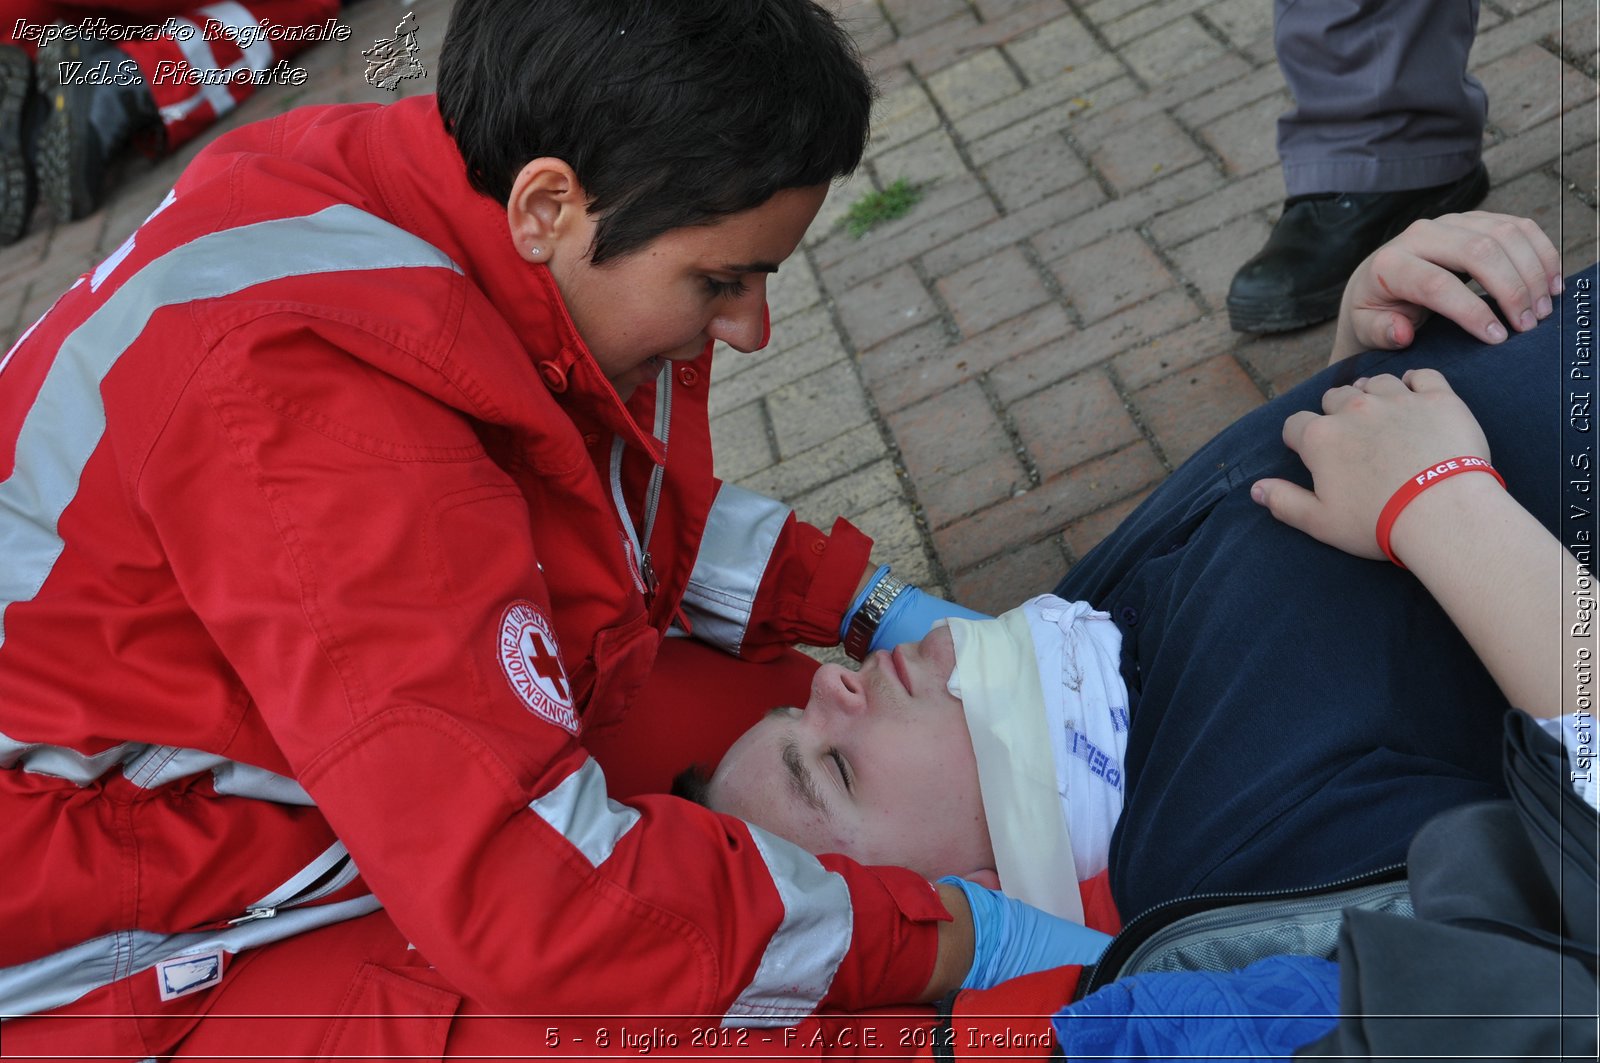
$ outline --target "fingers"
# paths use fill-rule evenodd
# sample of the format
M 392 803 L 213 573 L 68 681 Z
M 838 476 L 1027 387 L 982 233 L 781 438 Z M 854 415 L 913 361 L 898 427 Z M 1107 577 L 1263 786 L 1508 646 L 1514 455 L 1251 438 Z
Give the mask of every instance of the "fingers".
M 1318 420 L 1320 416 L 1310 411 L 1302 410 L 1292 414 L 1286 419 L 1282 434 L 1283 443 L 1297 454 L 1302 452 L 1302 448 L 1305 431 L 1308 425 Z M 1323 396 L 1326 403 L 1327 396 Z M 1331 389 L 1337 391 L 1344 389 Z
M 1432 392 L 1453 393 L 1453 389 L 1443 374 L 1433 368 L 1420 368 L 1407 371 L 1401 379 L 1404 385 L 1412 391 L 1420 394 Z
M 1254 501 L 1268 509 L 1277 520 L 1299 530 L 1308 532 L 1313 523 L 1317 509 L 1320 504 L 1314 493 L 1291 482 L 1279 479 L 1263 479 L 1252 485 L 1251 496 Z
M 1530 220 L 1482 212 L 1470 212 L 1414 223 L 1400 238 L 1380 250 L 1373 263 L 1385 288 L 1406 291 L 1406 298 L 1451 318 L 1486 342 L 1500 342 L 1507 335 L 1486 304 L 1452 274 L 1464 274 L 1477 281 L 1494 300 L 1513 328 L 1521 332 L 1532 328 L 1552 311 L 1551 295 L 1560 291 L 1560 257 L 1550 239 Z

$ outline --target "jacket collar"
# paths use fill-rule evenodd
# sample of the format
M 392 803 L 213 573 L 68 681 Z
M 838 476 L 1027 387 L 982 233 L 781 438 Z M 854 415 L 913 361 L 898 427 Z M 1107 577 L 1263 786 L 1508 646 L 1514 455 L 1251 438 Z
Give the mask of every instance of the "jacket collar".
M 458 264 L 516 336 L 536 372 L 557 403 L 576 419 L 592 418 L 647 453 L 657 465 L 665 460 L 664 448 L 652 433 L 655 410 L 654 387 L 640 387 L 626 405 L 605 377 L 573 323 L 547 266 L 531 264 L 517 255 L 508 229 L 505 207 L 470 186 L 463 159 L 444 126 L 433 95 L 408 98 L 382 108 L 371 133 L 376 185 L 395 222 L 438 248 Z

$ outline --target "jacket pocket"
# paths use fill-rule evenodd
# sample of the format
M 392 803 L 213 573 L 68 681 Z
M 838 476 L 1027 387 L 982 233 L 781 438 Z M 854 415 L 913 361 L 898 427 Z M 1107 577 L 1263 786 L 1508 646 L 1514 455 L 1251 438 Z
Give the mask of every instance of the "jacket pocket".
M 661 635 L 649 622 L 647 614 L 641 609 L 634 618 L 596 633 L 593 656 L 585 661 L 574 684 L 580 692 L 585 685 L 590 686 L 582 717 L 582 726 L 585 733 L 606 729 L 619 723 L 625 718 L 628 708 L 649 675 L 655 661 Z
M 450 1030 L 461 999 L 456 993 L 418 981 L 402 971 L 367 962 L 359 970 L 322 1045 L 318 1059 L 387 1059 L 442 1060 Z

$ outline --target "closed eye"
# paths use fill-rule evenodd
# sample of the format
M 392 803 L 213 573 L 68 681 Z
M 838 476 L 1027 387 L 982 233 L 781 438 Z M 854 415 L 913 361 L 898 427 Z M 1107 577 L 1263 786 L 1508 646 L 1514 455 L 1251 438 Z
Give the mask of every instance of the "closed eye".
M 852 777 L 842 757 L 836 749 L 830 749 L 825 755 L 832 760 L 839 773 L 847 791 L 852 791 Z

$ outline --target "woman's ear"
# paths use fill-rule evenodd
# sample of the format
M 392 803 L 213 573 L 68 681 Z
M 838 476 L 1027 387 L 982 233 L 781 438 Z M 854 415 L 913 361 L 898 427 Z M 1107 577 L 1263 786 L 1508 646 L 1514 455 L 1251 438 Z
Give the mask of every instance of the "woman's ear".
M 548 264 L 560 253 L 585 253 L 592 238 L 593 224 L 587 214 L 587 198 L 574 170 L 562 159 L 542 156 L 527 163 L 515 177 L 507 207 L 507 222 L 516 253 L 527 262 Z

